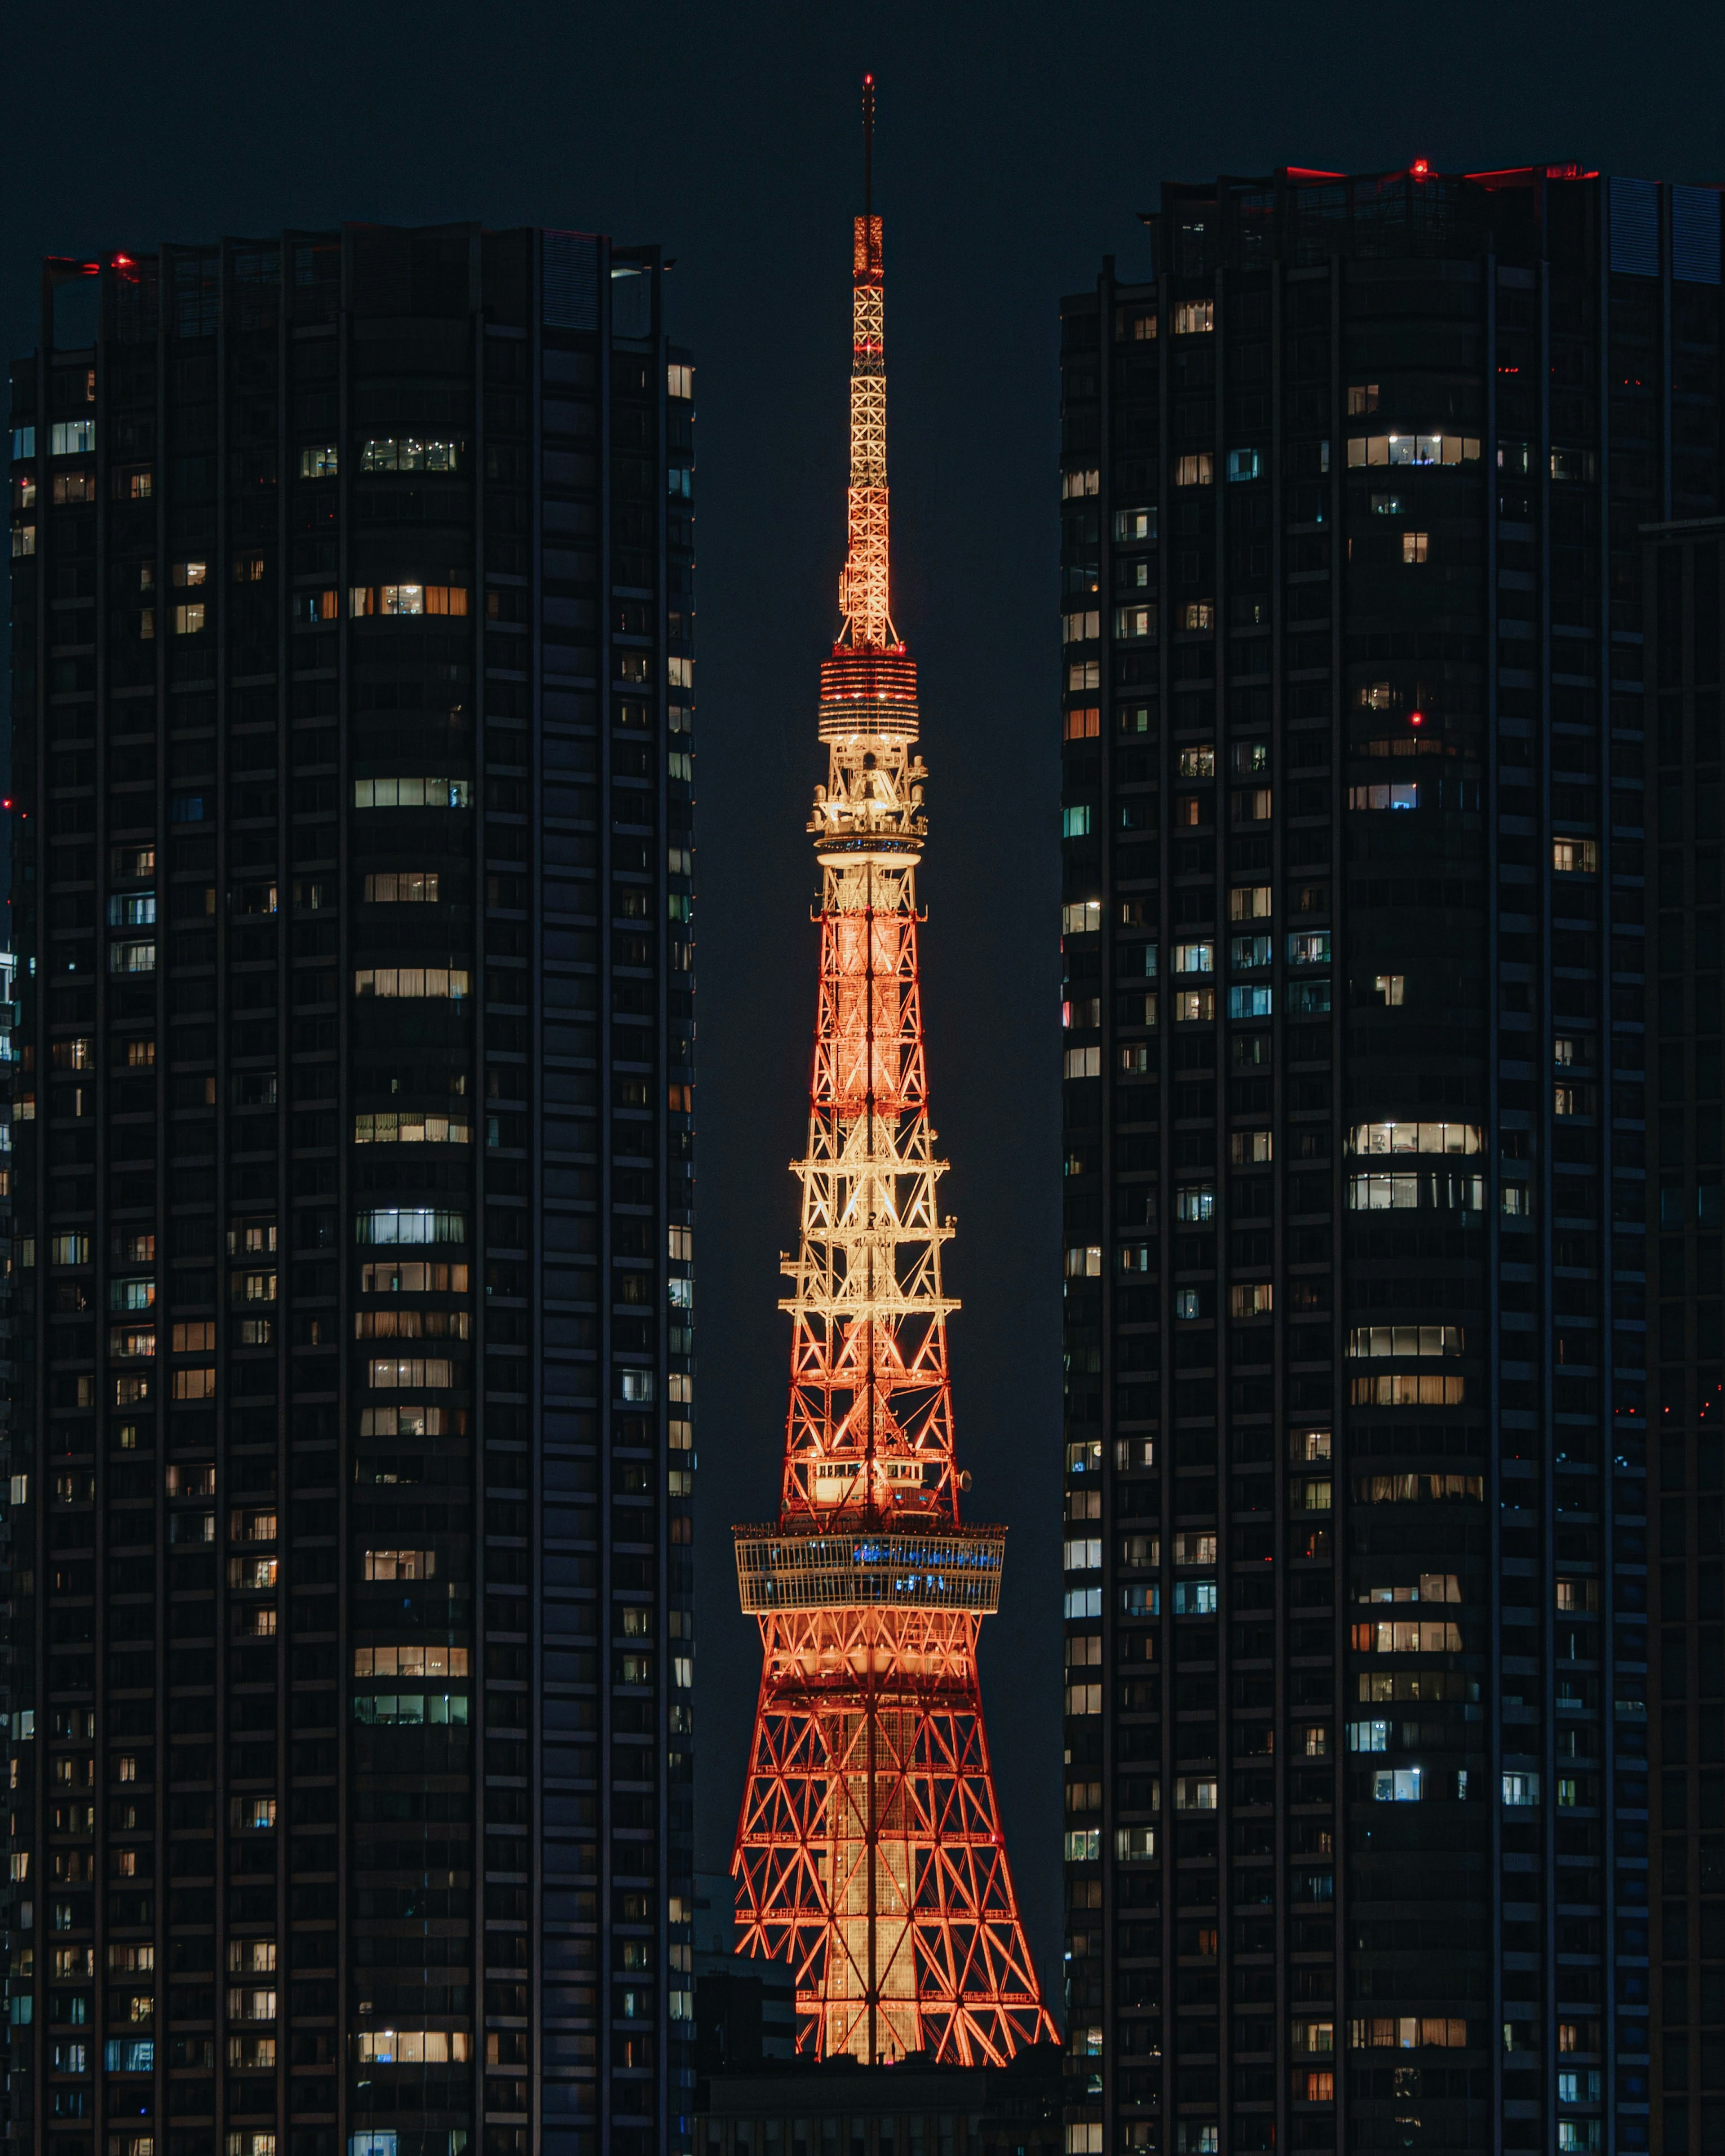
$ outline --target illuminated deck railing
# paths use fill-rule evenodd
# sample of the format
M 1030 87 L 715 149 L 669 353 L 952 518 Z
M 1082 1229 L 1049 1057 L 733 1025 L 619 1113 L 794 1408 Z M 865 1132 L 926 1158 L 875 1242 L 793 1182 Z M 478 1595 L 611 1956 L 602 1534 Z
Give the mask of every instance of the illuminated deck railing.
M 998 1610 L 1005 1533 L 1004 1527 L 942 1528 L 927 1533 L 816 1530 L 803 1534 L 777 1526 L 735 1531 L 740 1592 L 745 1614 L 877 1607 L 946 1609 L 989 1615 Z

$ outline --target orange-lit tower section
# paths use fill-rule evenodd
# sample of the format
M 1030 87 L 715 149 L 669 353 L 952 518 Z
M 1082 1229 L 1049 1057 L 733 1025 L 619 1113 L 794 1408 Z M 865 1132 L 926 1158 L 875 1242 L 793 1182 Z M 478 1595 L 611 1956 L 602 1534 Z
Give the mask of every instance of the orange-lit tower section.
M 841 633 L 822 670 L 819 729 L 829 760 L 809 824 L 823 876 L 818 1014 L 798 1251 L 785 1260 L 793 1334 L 790 1402 L 779 1521 L 736 1530 L 742 1606 L 761 1623 L 763 1679 L 734 1859 L 744 1948 L 789 1960 L 795 1970 L 800 2049 L 888 2060 L 926 2048 L 947 2062 L 993 2064 L 1052 2034 L 1015 1907 L 983 1731 L 976 1652 L 981 1619 L 997 1609 L 1004 1530 L 962 1522 L 953 1445 L 940 1248 L 953 1229 L 937 1213 L 938 1158 L 928 1117 L 918 975 L 916 872 L 926 835 L 915 667 L 890 620 L 881 226 L 866 207 L 855 224 L 849 553 L 840 583 Z M 865 81 L 865 145 L 872 151 L 873 79 Z

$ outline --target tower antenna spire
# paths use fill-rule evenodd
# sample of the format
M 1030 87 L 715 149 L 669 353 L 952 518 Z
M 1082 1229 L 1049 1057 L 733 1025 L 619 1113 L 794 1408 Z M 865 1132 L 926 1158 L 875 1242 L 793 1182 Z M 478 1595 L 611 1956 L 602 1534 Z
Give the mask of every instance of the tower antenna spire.
M 874 77 L 870 74 L 865 75 L 863 90 L 865 216 L 872 215 L 872 150 L 875 110 L 875 88 Z

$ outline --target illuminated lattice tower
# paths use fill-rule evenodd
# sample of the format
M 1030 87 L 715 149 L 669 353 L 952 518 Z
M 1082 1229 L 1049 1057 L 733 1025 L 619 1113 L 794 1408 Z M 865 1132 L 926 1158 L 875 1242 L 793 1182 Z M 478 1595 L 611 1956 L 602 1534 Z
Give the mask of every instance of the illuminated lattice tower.
M 928 1117 L 918 972 L 916 871 L 926 835 L 915 670 L 889 616 L 881 225 L 866 206 L 855 228 L 849 552 L 840 585 L 841 634 L 822 670 L 819 731 L 830 759 L 809 825 L 822 874 L 819 1002 L 798 1250 L 786 1260 L 793 1349 L 779 1521 L 736 1531 L 742 1605 L 761 1623 L 764 1670 L 735 1855 L 742 1948 L 788 1960 L 794 1968 L 800 2049 L 890 2060 L 925 2048 L 947 2062 L 997 2063 L 1053 2032 L 1019 1919 L 993 1789 L 979 1697 L 976 1644 L 982 1618 L 997 1609 L 1004 1530 L 962 1522 L 953 1444 L 940 1248 L 953 1229 L 937 1213 L 938 1158 Z M 865 85 L 865 142 L 872 134 L 872 80 Z

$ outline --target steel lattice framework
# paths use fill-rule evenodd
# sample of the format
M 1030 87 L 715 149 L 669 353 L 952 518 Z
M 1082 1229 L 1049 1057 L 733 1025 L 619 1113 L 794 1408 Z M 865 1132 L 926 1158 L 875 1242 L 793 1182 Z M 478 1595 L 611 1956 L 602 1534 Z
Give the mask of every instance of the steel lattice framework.
M 802 2050 L 875 2060 L 927 2050 L 944 2061 L 995 2064 L 1053 2033 L 1016 1910 L 983 1731 L 976 1653 L 980 1620 L 997 1607 L 1004 1532 L 962 1522 L 954 1455 L 941 1253 L 953 1225 L 937 1214 L 938 1158 L 928 1114 L 918 968 L 916 872 L 926 835 L 915 670 L 890 619 L 881 223 L 867 207 L 855 223 L 849 552 L 839 588 L 843 628 L 822 673 L 820 729 L 829 764 L 809 823 L 823 875 L 816 1034 L 797 1255 L 785 1260 L 793 1348 L 779 1522 L 736 1530 L 742 1604 L 761 1624 L 764 1671 L 735 1855 L 742 1946 L 793 1964 Z M 865 86 L 865 141 L 872 132 L 872 80 Z

